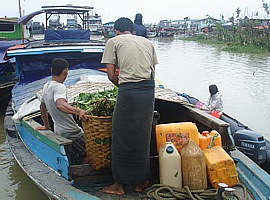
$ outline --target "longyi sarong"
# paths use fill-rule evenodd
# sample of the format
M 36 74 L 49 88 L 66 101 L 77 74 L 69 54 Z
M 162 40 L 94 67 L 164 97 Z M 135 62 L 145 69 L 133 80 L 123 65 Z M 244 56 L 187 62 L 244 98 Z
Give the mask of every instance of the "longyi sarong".
M 122 184 L 137 184 L 142 183 L 148 179 L 150 175 L 150 148 L 151 132 L 154 108 L 154 82 L 150 80 L 134 83 L 126 83 L 119 86 L 118 95 L 113 117 L 112 140 L 112 172 L 115 181 Z

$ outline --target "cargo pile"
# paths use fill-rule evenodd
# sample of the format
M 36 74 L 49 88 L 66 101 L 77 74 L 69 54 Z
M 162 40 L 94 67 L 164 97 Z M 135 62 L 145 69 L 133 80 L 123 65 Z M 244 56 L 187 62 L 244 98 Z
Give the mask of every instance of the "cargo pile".
M 235 164 L 233 160 L 222 147 L 222 143 L 220 134 L 214 130 L 210 132 L 204 131 L 201 135 L 198 131 L 196 125 L 190 122 L 162 124 L 156 126 L 156 135 L 157 147 L 159 154 L 160 176 L 160 183 L 166 185 L 173 187 L 180 188 L 187 186 L 192 190 L 207 189 L 207 183 L 209 182 L 214 189 L 218 189 L 218 183 L 224 183 L 230 188 L 238 183 L 238 176 Z

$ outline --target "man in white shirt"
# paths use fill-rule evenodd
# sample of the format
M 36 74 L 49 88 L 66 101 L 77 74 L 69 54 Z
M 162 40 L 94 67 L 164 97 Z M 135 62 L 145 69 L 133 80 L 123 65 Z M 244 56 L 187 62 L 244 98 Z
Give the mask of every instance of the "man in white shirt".
M 58 134 L 64 137 L 73 141 L 73 147 L 75 144 L 74 150 L 78 148 L 78 146 L 84 148 L 84 141 L 83 136 L 84 136 L 82 128 L 77 124 L 72 115 L 78 115 L 80 120 L 84 121 L 88 119 L 85 111 L 79 108 L 75 108 L 67 103 L 67 94 L 66 87 L 63 83 L 68 75 L 68 69 L 69 63 L 65 59 L 57 58 L 52 61 L 51 74 L 52 72 L 52 79 L 47 82 L 44 86 L 42 96 L 40 108 L 42 120 L 45 126 L 37 127 L 36 130 L 51 130 L 50 124 L 48 119 L 48 111 L 54 123 L 54 133 Z M 82 155 L 72 155 L 76 157 L 74 162 L 81 162 L 84 158 L 79 157 L 85 157 L 85 149 L 79 148 L 81 149 L 79 153 L 77 153 Z

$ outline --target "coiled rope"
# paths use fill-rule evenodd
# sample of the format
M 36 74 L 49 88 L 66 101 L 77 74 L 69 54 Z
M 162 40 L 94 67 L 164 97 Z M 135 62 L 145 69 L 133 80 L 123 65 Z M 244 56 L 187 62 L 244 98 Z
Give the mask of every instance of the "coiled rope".
M 159 200 L 166 200 L 185 199 L 199 200 L 206 199 L 215 199 L 217 196 L 217 189 L 199 190 L 189 190 L 191 189 L 187 186 L 182 187 L 184 188 L 176 188 L 161 184 L 154 184 L 151 189 L 147 192 L 147 197 L 152 199 Z
M 200 200 L 213 199 L 217 199 L 218 191 L 218 189 L 211 189 L 203 190 L 205 189 L 197 190 L 190 190 L 189 186 L 185 186 L 182 188 L 176 188 L 161 184 L 153 184 L 151 188 L 147 193 L 147 198 L 157 200 L 178 200 L 185 199 Z M 228 192 L 224 191 L 222 195 L 223 200 L 247 200 L 247 191 L 245 186 L 239 183 L 239 184 L 234 185 L 234 187 L 242 187 L 242 188 L 244 192 L 244 198 L 240 196 L 236 193 L 229 194 Z

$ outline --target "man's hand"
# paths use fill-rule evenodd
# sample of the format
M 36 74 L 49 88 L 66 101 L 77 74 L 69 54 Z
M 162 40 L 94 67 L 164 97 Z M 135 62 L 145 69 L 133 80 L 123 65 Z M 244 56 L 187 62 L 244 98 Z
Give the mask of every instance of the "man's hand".
M 35 131 L 42 130 L 50 130 L 50 128 L 46 128 L 45 126 L 38 126 L 40 127 L 36 127 L 35 130 Z
M 80 108 L 79 114 L 79 118 L 80 120 L 85 122 L 86 120 L 87 122 L 88 116 L 86 115 L 86 111 L 85 111 L 81 109 Z

